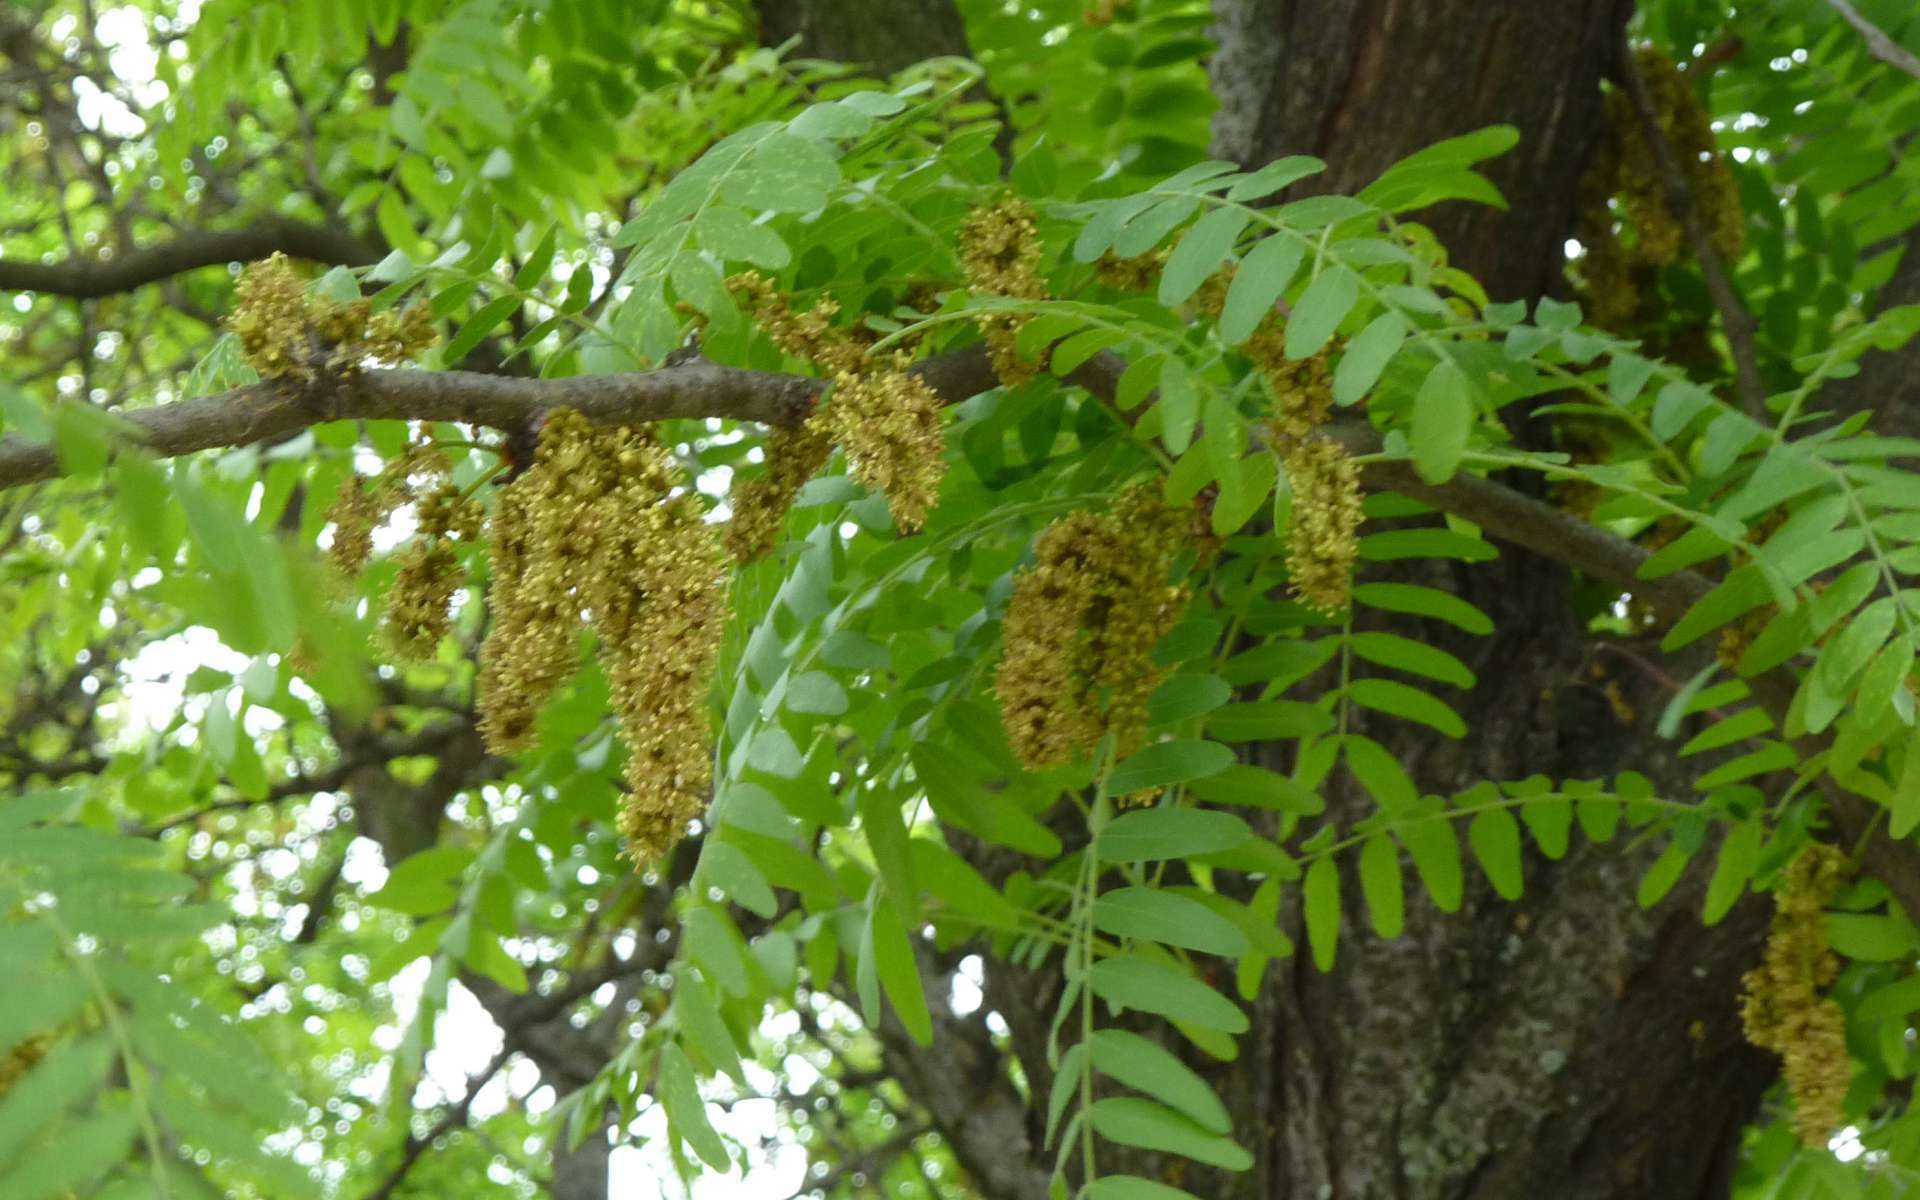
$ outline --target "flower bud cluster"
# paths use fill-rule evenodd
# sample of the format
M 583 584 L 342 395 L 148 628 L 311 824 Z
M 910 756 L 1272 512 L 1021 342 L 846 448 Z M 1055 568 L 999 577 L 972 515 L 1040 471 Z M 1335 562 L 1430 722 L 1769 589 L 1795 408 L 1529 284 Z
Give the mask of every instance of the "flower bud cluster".
M 1010 198 L 971 213 L 959 232 L 962 264 L 969 288 L 975 292 L 1017 299 L 1046 299 L 1049 290 L 1039 268 L 1044 256 L 1036 217 L 1029 203 L 1017 198 Z M 1037 366 L 1018 357 L 1017 335 L 1029 318 L 1016 312 L 989 312 L 978 315 L 977 322 L 986 341 L 996 374 L 1010 388 L 1029 381 L 1037 372 Z
M 1326 613 L 1338 613 L 1348 607 L 1363 512 L 1359 470 L 1339 443 L 1318 433 L 1329 417 L 1333 404 L 1328 349 L 1300 361 L 1288 361 L 1283 352 L 1284 326 L 1272 321 L 1248 340 L 1245 350 L 1265 376 L 1273 401 L 1273 414 L 1265 426 L 1269 444 L 1282 459 L 1293 496 L 1288 534 L 1291 591 L 1302 604 Z
M 400 310 L 373 311 L 370 301 L 363 298 L 344 303 L 309 294 L 301 278 L 284 255 L 278 253 L 246 267 L 236 285 L 236 305 L 226 324 L 239 341 L 243 356 L 263 378 L 310 382 L 324 374 L 351 373 L 372 363 L 405 361 L 416 357 L 434 342 L 435 334 L 429 306 L 419 302 Z
M 777 538 L 796 493 L 840 445 L 856 480 L 885 495 L 897 526 L 908 533 L 922 528 L 946 470 L 941 400 L 921 378 L 909 372 L 906 355 L 882 358 L 868 352 L 869 339 L 830 323 L 839 310 L 835 301 L 824 298 L 805 314 L 795 314 L 787 297 L 754 271 L 730 277 L 728 287 L 747 304 L 759 326 L 782 351 L 811 360 L 835 381 L 827 397 L 798 428 L 771 431 L 765 445 L 767 471 L 736 489 L 726 543 L 732 557 L 745 562 L 768 550 Z
M 480 727 L 490 749 L 504 753 L 532 743 L 539 707 L 574 672 L 580 628 L 591 625 L 629 754 L 627 795 L 619 820 L 633 859 L 644 864 L 667 852 L 705 806 L 711 786 L 708 697 L 727 611 L 724 564 L 716 532 L 667 451 L 644 427 L 594 427 L 576 411 L 557 410 L 544 421 L 533 466 L 501 491 L 492 523 L 492 627 L 481 654 Z
M 419 537 L 401 553 L 399 569 L 387 598 L 387 640 L 396 654 L 420 660 L 431 657 L 451 627 L 454 595 L 465 574 L 455 546 L 474 544 L 480 536 L 482 517 L 481 505 L 445 481 L 418 501 Z
M 1776 908 L 1762 964 L 1743 978 L 1742 1022 L 1749 1042 L 1781 1055 L 1784 1077 L 1795 1102 L 1795 1125 L 1805 1145 L 1822 1148 L 1844 1119 L 1844 1102 L 1852 1070 L 1845 1042 L 1845 1014 L 1835 1001 L 1821 993 L 1837 979 L 1841 963 L 1829 947 L 1825 911 L 1850 872 L 1846 858 L 1836 848 L 1815 842 L 1789 865 L 1775 895 Z
M 1124 490 L 1108 513 L 1075 512 L 1048 525 L 1036 539 L 1034 564 L 1018 573 L 1003 625 L 1004 655 L 994 683 L 1009 744 L 1026 765 L 1037 770 L 1058 766 L 1092 750 L 1109 730 L 1115 734 L 1115 753 L 1122 758 L 1137 749 L 1145 734 L 1147 701 L 1163 673 L 1152 664 L 1151 651 L 1184 611 L 1190 593 L 1168 581 L 1175 557 L 1190 526 L 1188 515 L 1163 504 L 1154 483 L 1141 483 Z

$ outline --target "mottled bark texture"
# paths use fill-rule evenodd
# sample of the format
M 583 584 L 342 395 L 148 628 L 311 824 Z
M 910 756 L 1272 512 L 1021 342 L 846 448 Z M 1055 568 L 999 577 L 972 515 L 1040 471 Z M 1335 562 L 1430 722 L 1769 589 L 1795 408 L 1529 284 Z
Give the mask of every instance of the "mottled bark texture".
M 1597 82 L 1617 58 L 1620 31 L 1630 6 L 1615 0 L 1486 0 L 1216 0 L 1218 52 L 1210 71 L 1221 106 L 1215 125 L 1215 153 L 1241 162 L 1264 162 L 1288 154 L 1311 154 L 1327 160 L 1330 169 L 1307 187 L 1351 193 L 1405 154 L 1446 138 L 1505 122 L 1521 129 L 1521 144 L 1487 171 L 1511 204 L 1506 213 L 1460 202 L 1441 206 L 1424 215 L 1460 264 L 1470 267 L 1496 299 L 1534 297 L 1556 286 L 1580 165 L 1596 134 L 1601 102 Z
M 968 56 L 969 47 L 960 13 L 951 0 L 769 0 L 760 5 L 762 41 L 773 46 L 798 37 L 797 55 L 845 62 L 888 74 L 928 58 L 946 55 Z

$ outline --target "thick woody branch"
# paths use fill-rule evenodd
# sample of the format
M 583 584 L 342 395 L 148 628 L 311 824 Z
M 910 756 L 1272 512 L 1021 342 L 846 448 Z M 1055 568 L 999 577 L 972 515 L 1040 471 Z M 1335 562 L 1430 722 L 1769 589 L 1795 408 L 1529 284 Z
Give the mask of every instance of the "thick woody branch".
M 163 242 L 111 258 L 44 263 L 0 260 L 0 291 L 28 291 L 81 299 L 93 299 L 126 292 L 205 266 L 262 259 L 280 251 L 293 257 L 336 265 L 363 265 L 377 260 L 379 252 L 342 230 L 273 215 L 239 229 L 190 231 Z

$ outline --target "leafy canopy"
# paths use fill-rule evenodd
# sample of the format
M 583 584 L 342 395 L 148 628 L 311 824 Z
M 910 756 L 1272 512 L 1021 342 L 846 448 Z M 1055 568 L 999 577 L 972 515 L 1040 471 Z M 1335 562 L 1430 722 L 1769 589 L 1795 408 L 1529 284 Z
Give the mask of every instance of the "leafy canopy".
M 1531 866 L 1589 844 L 1657 848 L 1635 900 L 1656 905 L 1700 857 L 1709 925 L 1754 889 L 1783 891 L 1776 971 L 1753 982 L 1749 1026 L 1784 1058 L 1791 1099 L 1749 1142 L 1755 1194 L 1853 1193 L 1913 1156 L 1914 1118 L 1881 1096 L 1911 1072 L 1917 933 L 1889 880 L 1819 857 L 1885 843 L 1911 857 L 1920 804 L 1915 692 L 1920 442 L 1878 431 L 1844 381 L 1920 329 L 1920 308 L 1875 307 L 1913 214 L 1910 165 L 1888 149 L 1920 118 L 1920 92 L 1824 8 L 1746 4 L 1712 28 L 1686 3 L 1649 4 L 1639 27 L 1652 124 L 1618 91 L 1569 273 L 1583 302 L 1493 303 L 1421 222 L 1435 204 L 1505 204 L 1480 167 L 1515 147 L 1516 130 L 1490 127 L 1420 150 L 1351 196 L 1315 193 L 1315 159 L 1236 165 L 1206 158 L 1205 4 L 963 6 L 980 63 L 939 59 L 882 80 L 752 47 L 753 15 L 726 3 L 209 3 L 42 7 L 0 15 L 37 109 L 9 109 L 0 211 L 7 539 L 0 868 L 0 1196 L 362 1196 L 492 1185 L 525 1195 L 610 1120 L 689 1174 L 762 1157 L 709 1102 L 770 1095 L 836 1195 L 877 1173 L 896 1194 L 972 1194 L 915 1098 L 884 1077 L 889 1040 L 935 1045 L 969 1014 L 931 983 L 966 978 L 965 956 L 1058 975 L 1040 1113 L 1058 1191 L 1109 1200 L 1189 1194 L 1132 1172 L 1147 1151 L 1230 1172 L 1249 1168 L 1248 1138 L 1194 1063 L 1235 1057 L 1264 973 L 1297 953 L 1334 970 L 1343 939 L 1400 936 L 1412 904 L 1455 913 L 1471 890 L 1520 898 Z M 1448 582 L 1531 552 L 1578 573 L 1574 617 L 1605 639 L 1653 634 L 1683 672 L 1656 724 L 1687 768 L 1673 791 L 1632 770 L 1600 779 L 1490 779 L 1431 795 L 1380 738 L 1384 728 L 1469 740 L 1470 649 L 1495 623 Z M 475 996 L 508 1038 L 461 1095 L 428 1060 Z M 515 1039 L 567 1014 L 601 1032 L 585 1071 Z M 1678 144 L 1711 229 L 1691 229 L 1667 203 L 1654 135 Z M 204 264 L 289 254 L 247 276 L 152 265 L 151 247 L 200 245 Z M 1710 293 L 1718 269 L 1759 329 L 1733 337 Z M 1875 1154 L 1845 1168 L 1823 1148 L 1842 1126 Z M 1745 42 L 1731 64 L 1691 55 L 1711 34 Z M 1344 779 L 1370 799 L 1358 815 L 1326 806 Z

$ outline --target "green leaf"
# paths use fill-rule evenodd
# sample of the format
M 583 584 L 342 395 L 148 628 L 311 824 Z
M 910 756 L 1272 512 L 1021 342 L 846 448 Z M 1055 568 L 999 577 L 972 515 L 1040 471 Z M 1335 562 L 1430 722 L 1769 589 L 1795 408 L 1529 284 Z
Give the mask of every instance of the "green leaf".
M 1267 769 L 1244 764 L 1235 764 L 1219 774 L 1192 783 L 1188 790 L 1198 798 L 1215 803 L 1267 808 L 1307 816 L 1316 815 L 1325 809 L 1324 801 L 1317 793 L 1292 778 Z
M 1114 768 L 1107 781 L 1109 793 L 1117 796 L 1181 783 L 1218 773 L 1234 762 L 1234 753 L 1229 747 L 1213 742 L 1195 739 L 1180 739 L 1150 744 Z
M 1829 942 L 1834 950 L 1847 958 L 1865 962 L 1897 962 L 1910 960 L 1920 948 L 1913 923 L 1902 917 L 1872 913 L 1828 912 L 1826 916 Z
M 791 260 L 791 252 L 784 240 L 767 225 L 758 223 L 741 210 L 725 207 L 714 207 L 703 212 L 694 226 L 703 246 L 725 261 L 741 261 L 772 269 L 784 268 Z
M 1889 821 L 1889 832 L 1895 839 L 1905 839 L 1920 823 L 1920 728 L 1908 733 L 1905 742 L 1905 757 L 1894 788 Z
M 1443 360 L 1429 372 L 1414 402 L 1411 438 L 1415 469 L 1422 479 L 1431 484 L 1443 483 L 1453 476 L 1467 447 L 1478 412 L 1472 386 L 1464 372 L 1450 360 Z
M 1097 1030 L 1091 1037 L 1091 1062 L 1098 1071 L 1175 1109 L 1209 1132 L 1224 1135 L 1231 1133 L 1230 1116 L 1212 1086 L 1162 1046 L 1135 1033 L 1114 1029 Z
M 1145 1149 L 1173 1153 L 1231 1171 L 1242 1171 L 1252 1166 L 1253 1157 L 1229 1139 L 1210 1133 L 1184 1116 L 1150 1100 L 1134 1097 L 1116 1097 L 1095 1101 L 1089 1114 L 1094 1130 L 1108 1140 Z
M 1448 737 L 1461 738 L 1467 733 L 1466 723 L 1449 706 L 1420 689 L 1395 681 L 1376 678 L 1364 678 L 1352 681 L 1348 689 L 1351 699 L 1365 707 L 1430 726 Z
M 1330 971 L 1334 963 L 1341 925 L 1340 880 L 1337 867 L 1331 856 L 1323 855 L 1311 863 L 1307 869 L 1302 887 L 1305 923 L 1316 966 L 1323 972 Z
M 1376 834 L 1367 838 L 1361 848 L 1358 867 L 1362 889 L 1376 934 L 1385 939 L 1398 938 L 1404 927 L 1404 891 L 1398 847 L 1385 835 Z
M 1453 558 L 1469 562 L 1491 561 L 1498 556 L 1497 550 L 1486 541 L 1441 528 L 1412 528 L 1391 530 L 1367 535 L 1360 540 L 1358 551 L 1360 559 L 1371 562 L 1394 561 L 1412 558 Z
M 1412 804 L 1417 799 L 1418 791 L 1411 778 L 1397 759 L 1375 740 L 1358 735 L 1349 735 L 1343 742 L 1344 758 L 1355 777 L 1384 810 L 1398 810 Z
M 766 919 L 772 919 L 778 911 L 778 902 L 766 877 L 745 853 L 732 844 L 710 837 L 703 840 L 696 877 L 704 884 L 719 888 L 732 901 Z
M 661 1047 L 658 1058 L 658 1080 L 659 1098 L 667 1114 L 673 1135 L 687 1142 L 707 1165 L 716 1171 L 727 1172 L 733 1167 L 725 1145 L 708 1119 L 704 1101 L 700 1097 L 691 1065 L 679 1046 L 668 1041 Z
M 675 972 L 671 996 L 671 1009 L 675 1021 L 690 1043 L 713 1068 L 728 1075 L 744 1088 L 747 1084 L 735 1042 L 723 1019 L 716 999 L 698 974 L 691 971 Z
M 1521 844 L 1518 824 L 1510 811 L 1504 808 L 1488 808 L 1477 813 L 1468 825 L 1468 840 L 1477 860 L 1498 894 L 1509 901 L 1519 899 L 1523 890 Z
M 1207 733 L 1212 737 L 1228 742 L 1264 741 L 1307 737 L 1332 730 L 1336 724 L 1332 715 L 1317 706 L 1297 701 L 1253 701 L 1226 705 L 1211 715 L 1206 724 Z
M 1669 843 L 1665 850 L 1649 869 L 1638 890 L 1636 900 L 1640 907 L 1649 908 L 1665 897 L 1682 875 L 1691 856 L 1690 852 L 1678 838 Z
M 1204 1029 L 1236 1035 L 1250 1028 L 1245 1013 L 1225 997 L 1188 975 L 1167 966 L 1137 958 L 1107 958 L 1093 964 L 1088 980 L 1094 994 L 1114 1005 L 1160 1015 Z
M 449 366 L 457 366 L 498 326 L 520 307 L 522 301 L 516 296 L 503 296 L 488 302 L 466 321 L 442 350 L 441 360 Z
M 731 921 L 716 908 L 701 903 L 690 908 L 682 916 L 681 933 L 684 952 L 707 972 L 726 993 L 735 996 L 745 996 L 751 988 L 749 971 L 744 950 Z
M 1709 926 L 1716 925 L 1742 896 L 1758 864 L 1765 835 L 1764 827 L 1758 820 L 1747 820 L 1730 828 L 1723 843 L 1719 857 L 1705 894 L 1702 917 L 1703 923 Z
M 1520 807 L 1520 818 L 1547 859 L 1558 861 L 1569 850 L 1574 804 L 1568 797 L 1561 795 L 1528 798 Z
M 1181 674 L 1168 677 L 1155 690 L 1148 703 L 1148 724 L 1156 726 L 1180 723 L 1218 708 L 1232 697 L 1232 686 L 1218 676 L 1209 674 Z
M 1759 568 L 1751 562 L 1736 568 L 1718 585 L 1693 605 L 1669 631 L 1661 643 L 1662 650 L 1669 653 L 1685 646 L 1770 600 L 1772 595 Z
M 1250 945 L 1241 930 L 1202 903 L 1177 894 L 1143 886 L 1127 886 L 1101 894 L 1094 905 L 1093 922 L 1098 929 L 1115 937 L 1140 939 L 1225 957 L 1236 957 L 1246 952 Z
M 1378 315 L 1347 344 L 1333 377 L 1332 387 L 1335 403 L 1344 406 L 1356 403 L 1374 387 L 1388 363 L 1404 343 L 1408 332 L 1405 321 L 1398 313 L 1389 311 Z
M 1103 1176 L 1093 1181 L 1086 1189 L 1083 1200 L 1198 1200 L 1192 1194 L 1169 1185 L 1135 1176 Z
M 1188 299 L 1231 252 L 1251 216 L 1247 210 L 1236 207 L 1219 207 L 1206 213 L 1188 229 L 1168 259 L 1161 275 L 1157 297 L 1160 304 L 1171 309 Z
M 1458 911 L 1463 899 L 1464 881 L 1459 845 L 1452 822 L 1444 819 L 1416 819 L 1394 826 L 1393 833 L 1406 848 L 1429 895 L 1440 910 L 1449 913 Z
M 926 891 L 955 911 L 999 929 L 1013 929 L 1019 925 L 1020 911 L 967 863 L 945 846 L 925 838 L 915 837 L 908 842 L 915 877 Z
M 1190 857 L 1235 849 L 1253 836 L 1243 819 L 1225 812 L 1176 806 L 1163 806 L 1120 813 L 1100 833 L 1094 845 L 1102 862 L 1137 862 Z
M 1255 245 L 1242 260 L 1229 288 L 1219 323 L 1220 338 L 1231 346 L 1244 341 L 1273 313 L 1275 303 L 1288 288 L 1304 258 L 1306 247 L 1304 241 L 1296 235 L 1282 233 L 1269 236 Z
M 1396 634 L 1376 631 L 1363 631 L 1349 637 L 1349 645 L 1357 656 L 1376 664 L 1423 676 L 1464 689 L 1471 689 L 1477 681 L 1473 673 L 1457 658 L 1443 650 Z
M 1285 356 L 1296 361 L 1311 356 L 1323 348 L 1355 305 L 1359 291 L 1358 279 L 1351 271 L 1339 266 L 1328 266 L 1312 281 L 1296 303 L 1286 325 Z
M 1491 633 L 1494 627 L 1491 619 L 1469 602 L 1449 593 L 1421 585 L 1385 582 L 1367 582 L 1354 585 L 1353 596 L 1356 603 L 1388 611 L 1428 617 L 1445 621 L 1469 633 L 1480 635 Z
M 868 927 L 871 938 L 871 952 L 881 987 L 910 1036 L 921 1046 L 930 1045 L 932 1040 L 931 1018 L 912 944 L 896 910 L 890 903 L 870 903 Z
M 1327 165 L 1317 158 L 1296 155 L 1281 158 L 1239 178 L 1227 191 L 1226 199 L 1233 202 L 1257 202 L 1270 197 L 1302 179 L 1325 170 Z

